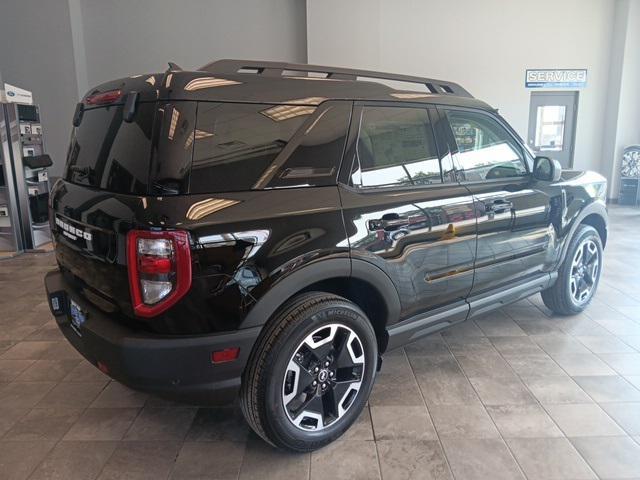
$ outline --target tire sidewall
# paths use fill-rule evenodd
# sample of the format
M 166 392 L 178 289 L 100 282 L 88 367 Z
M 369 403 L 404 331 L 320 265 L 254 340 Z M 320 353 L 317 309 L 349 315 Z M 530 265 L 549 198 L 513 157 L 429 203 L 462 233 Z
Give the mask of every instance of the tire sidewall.
M 303 449 L 312 448 L 329 443 L 344 433 L 356 419 L 366 403 L 373 385 L 377 366 L 377 346 L 375 334 L 370 323 L 360 310 L 346 302 L 329 306 L 325 306 L 313 312 L 308 312 L 302 317 L 293 322 L 282 333 L 267 356 L 265 374 L 263 378 L 265 393 L 265 420 L 269 429 L 286 445 L 299 449 L 302 443 L 307 444 Z M 342 417 L 326 428 L 319 431 L 304 431 L 293 425 L 287 415 L 283 404 L 282 393 L 285 372 L 291 358 L 305 337 L 325 324 L 338 323 L 350 328 L 359 336 L 365 355 L 365 368 L 361 386 L 354 401 Z

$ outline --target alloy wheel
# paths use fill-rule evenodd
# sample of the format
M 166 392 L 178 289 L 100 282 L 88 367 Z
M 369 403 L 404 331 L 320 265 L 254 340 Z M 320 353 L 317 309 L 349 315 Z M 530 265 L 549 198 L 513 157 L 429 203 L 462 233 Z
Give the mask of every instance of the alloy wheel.
M 581 305 L 588 301 L 592 295 L 596 285 L 600 265 L 599 250 L 595 242 L 591 239 L 586 239 L 578 246 L 571 265 L 571 270 L 569 280 L 570 291 L 572 302 L 576 305 Z
M 320 327 L 305 337 L 291 357 L 284 376 L 282 391 L 282 400 L 287 416 L 294 426 L 305 431 L 317 431 L 328 427 L 341 418 L 353 404 L 362 384 L 365 367 L 365 354 L 361 340 L 351 328 L 341 324 L 334 323 Z

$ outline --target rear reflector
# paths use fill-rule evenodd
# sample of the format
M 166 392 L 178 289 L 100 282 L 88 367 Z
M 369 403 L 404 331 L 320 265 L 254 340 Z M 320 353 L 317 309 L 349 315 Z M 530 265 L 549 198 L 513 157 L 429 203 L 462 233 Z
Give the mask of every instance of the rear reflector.
M 154 231 L 132 230 L 127 234 L 127 257 L 130 288 L 134 313 L 142 317 L 153 317 L 165 311 L 172 306 L 186 294 L 191 285 L 191 257 L 188 233 L 184 231 Z
M 211 361 L 215 364 L 224 363 L 236 360 L 238 358 L 240 349 L 239 347 L 228 348 L 223 350 L 217 351 L 212 352 L 211 357 Z
M 113 103 L 119 100 L 122 96 L 122 90 L 111 90 L 108 91 L 92 95 L 86 98 L 84 101 L 87 105 L 99 105 Z

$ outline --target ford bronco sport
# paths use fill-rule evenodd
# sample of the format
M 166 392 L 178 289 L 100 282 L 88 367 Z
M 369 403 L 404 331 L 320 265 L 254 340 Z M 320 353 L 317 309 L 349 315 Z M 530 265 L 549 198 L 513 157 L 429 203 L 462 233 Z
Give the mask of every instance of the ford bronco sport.
M 51 194 L 50 218 L 59 268 L 45 276 L 51 312 L 69 342 L 104 373 L 133 388 L 204 405 L 232 401 L 238 396 L 247 421 L 264 440 L 288 450 L 307 451 L 327 444 L 345 432 L 363 410 L 386 351 L 540 291 L 545 305 L 558 315 L 582 312 L 595 294 L 602 267 L 602 251 L 607 239 L 606 180 L 593 172 L 561 171 L 559 163 L 546 157 L 534 158 L 513 129 L 492 108 L 452 82 L 376 72 L 267 62 L 223 60 L 189 73 L 172 64 L 165 73 L 132 76 L 106 83 L 89 91 L 76 108 L 64 178 L 56 183 Z

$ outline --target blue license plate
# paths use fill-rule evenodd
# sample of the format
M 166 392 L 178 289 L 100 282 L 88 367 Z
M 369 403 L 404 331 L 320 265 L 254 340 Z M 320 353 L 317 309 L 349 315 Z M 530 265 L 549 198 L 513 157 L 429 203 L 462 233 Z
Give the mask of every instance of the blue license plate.
M 82 336 L 81 329 L 82 324 L 86 321 L 86 313 L 82 311 L 82 310 L 78 304 L 72 300 L 70 300 L 70 309 L 71 325 L 75 332 L 80 336 Z

